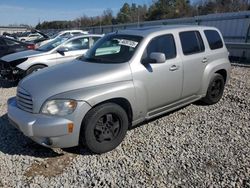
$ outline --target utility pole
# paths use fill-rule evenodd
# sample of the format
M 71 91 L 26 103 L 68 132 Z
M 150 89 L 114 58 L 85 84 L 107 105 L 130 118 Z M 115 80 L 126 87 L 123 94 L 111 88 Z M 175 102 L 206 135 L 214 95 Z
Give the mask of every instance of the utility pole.
M 140 25 L 140 19 L 139 8 L 137 8 L 137 26 L 139 29 Z
M 100 35 L 102 32 L 102 28 L 101 21 L 102 21 L 100 16 L 99 15 L 99 20 L 100 26 L 99 24 L 100 30 Z

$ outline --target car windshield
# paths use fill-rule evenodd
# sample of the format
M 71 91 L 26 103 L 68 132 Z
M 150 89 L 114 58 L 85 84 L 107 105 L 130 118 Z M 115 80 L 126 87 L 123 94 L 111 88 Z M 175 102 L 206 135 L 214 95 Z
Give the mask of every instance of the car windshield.
M 87 52 L 85 56 L 81 58 L 84 61 L 99 63 L 121 63 L 128 62 L 132 57 L 134 53 L 142 39 L 142 37 L 138 36 L 131 35 L 111 34 L 107 35 L 101 39 Z
M 36 49 L 36 50 L 41 51 L 47 52 L 55 48 L 61 44 L 69 38 L 63 38 L 59 37 L 51 41 L 46 44 L 43 45 Z

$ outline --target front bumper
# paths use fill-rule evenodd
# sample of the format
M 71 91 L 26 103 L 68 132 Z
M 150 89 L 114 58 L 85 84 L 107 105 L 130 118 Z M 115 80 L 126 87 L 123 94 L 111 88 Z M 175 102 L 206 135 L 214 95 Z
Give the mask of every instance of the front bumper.
M 78 145 L 78 142 L 81 123 L 77 119 L 73 121 L 64 117 L 49 116 L 41 114 L 35 114 L 24 111 L 18 108 L 16 102 L 16 98 L 12 98 L 8 100 L 8 116 L 10 123 L 22 132 L 26 136 L 30 138 L 39 144 L 47 147 L 54 148 L 64 148 L 76 146 Z M 68 127 L 69 122 L 74 124 L 74 131 L 69 134 Z M 74 119 L 74 115 L 71 115 L 71 118 Z M 78 115 L 78 113 L 74 111 L 75 115 Z
M 20 80 L 25 75 L 25 71 L 21 69 L 17 68 L 19 67 L 15 67 L 9 66 L 11 65 L 7 62 L 1 61 L 0 59 L 0 78 L 1 80 L 16 81 Z

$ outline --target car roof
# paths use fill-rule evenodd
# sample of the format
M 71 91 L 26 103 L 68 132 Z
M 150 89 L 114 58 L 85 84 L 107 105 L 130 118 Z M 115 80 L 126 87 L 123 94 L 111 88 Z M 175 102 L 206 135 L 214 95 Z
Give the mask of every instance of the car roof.
M 62 33 L 73 32 L 77 32 L 86 33 L 88 31 L 78 30 L 65 30 L 58 32 L 61 34 Z
M 67 41 L 72 40 L 85 37 L 102 37 L 105 35 L 97 34 L 86 34 L 84 35 L 79 35 L 73 36 L 68 39 L 69 40 Z
M 216 29 L 213 27 L 202 26 L 192 25 L 171 25 L 167 26 L 158 26 L 144 27 L 132 29 L 120 30 L 116 33 L 120 34 L 124 34 L 133 35 L 141 36 L 145 37 L 151 34 L 161 32 L 166 30 L 171 31 L 179 31 L 186 30 L 203 29 Z

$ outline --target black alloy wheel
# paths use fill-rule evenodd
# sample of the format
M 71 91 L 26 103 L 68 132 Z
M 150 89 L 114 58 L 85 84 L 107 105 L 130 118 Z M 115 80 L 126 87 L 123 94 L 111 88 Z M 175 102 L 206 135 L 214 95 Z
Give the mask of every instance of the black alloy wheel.
M 225 81 L 222 75 L 217 73 L 215 73 L 212 78 L 208 87 L 206 96 L 201 100 L 206 104 L 211 105 L 217 103 L 222 98 L 224 90 L 225 82 Z
M 128 120 L 128 116 L 126 112 L 120 105 L 113 103 L 104 103 L 93 108 L 86 114 L 82 124 L 81 131 L 79 139 L 80 143 L 85 146 L 91 151 L 95 153 L 104 153 L 112 150 L 118 146 L 121 143 L 125 136 L 128 128 L 129 123 Z

